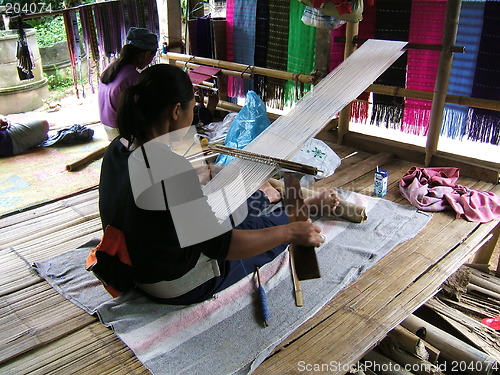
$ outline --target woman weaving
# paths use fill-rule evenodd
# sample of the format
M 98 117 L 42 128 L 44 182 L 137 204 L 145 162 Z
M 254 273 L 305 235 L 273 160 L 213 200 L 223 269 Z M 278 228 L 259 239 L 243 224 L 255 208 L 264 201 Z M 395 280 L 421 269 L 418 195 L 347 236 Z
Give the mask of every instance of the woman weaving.
M 289 243 L 318 247 L 323 241 L 319 228 L 310 221 L 290 223 L 283 209 L 267 215 L 259 215 L 269 203 L 280 199 L 279 193 L 268 182 L 247 200 L 248 215 L 235 229 L 220 230 L 218 234 L 202 242 L 181 246 L 182 241 L 172 202 L 181 201 L 180 205 L 196 200 L 196 212 L 207 218 L 207 226 L 212 225 L 214 215 L 202 192 L 197 174 L 187 159 L 172 152 L 162 139 L 173 132 L 186 132 L 192 122 L 195 103 L 191 81 L 186 73 L 173 65 L 159 64 L 145 70 L 140 76 L 137 84 L 126 89 L 123 93 L 118 110 L 118 128 L 121 136 L 114 139 L 106 150 L 102 166 L 99 190 L 100 196 L 99 206 L 103 228 L 112 225 L 124 233 L 132 265 L 133 277 L 138 288 L 157 301 L 172 304 L 190 304 L 211 298 L 214 294 L 231 285 L 264 264 L 269 262 L 284 250 Z M 160 169 L 170 176 L 153 185 L 142 194 L 137 194 L 133 183 L 140 184 L 149 179 L 147 170 L 143 175 L 138 166 L 142 163 L 152 170 L 156 162 L 154 158 L 157 152 L 162 155 Z M 331 210 L 338 202 L 337 196 L 330 191 L 308 199 L 305 203 L 311 206 L 328 205 Z M 197 236 L 205 227 L 196 226 L 189 229 L 193 236 Z M 197 272 L 211 259 L 212 263 L 207 276 L 206 269 Z M 157 197 L 162 203 L 156 207 L 151 202 L 158 202 Z M 214 271 L 213 259 L 216 263 Z

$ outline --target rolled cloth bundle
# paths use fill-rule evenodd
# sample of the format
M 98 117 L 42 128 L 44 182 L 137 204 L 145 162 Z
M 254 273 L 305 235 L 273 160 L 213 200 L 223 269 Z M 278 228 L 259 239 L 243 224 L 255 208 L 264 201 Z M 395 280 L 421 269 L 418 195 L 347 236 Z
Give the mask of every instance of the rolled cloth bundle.
M 352 222 L 359 223 L 364 222 L 367 218 L 366 209 L 364 206 L 358 205 L 354 203 L 343 200 L 339 200 L 339 204 L 335 208 L 331 215 L 334 216 L 343 218 Z M 283 181 L 278 180 L 270 178 L 269 180 L 270 184 L 282 194 L 285 192 L 285 186 Z M 304 198 L 311 197 L 319 192 L 306 188 L 302 187 L 301 190 Z

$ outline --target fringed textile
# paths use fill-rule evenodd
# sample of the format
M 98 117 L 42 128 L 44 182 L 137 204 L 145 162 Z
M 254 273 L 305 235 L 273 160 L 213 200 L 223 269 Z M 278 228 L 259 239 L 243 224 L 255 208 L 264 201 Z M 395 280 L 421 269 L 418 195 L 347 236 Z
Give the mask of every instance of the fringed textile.
M 213 46 L 213 35 L 211 21 L 210 17 L 203 16 L 196 19 L 196 51 L 195 55 L 201 57 L 212 58 L 214 57 Z
M 72 10 L 63 10 L 63 16 L 70 59 L 75 89 L 77 98 L 79 98 L 78 79 L 78 75 L 81 74 L 80 44 L 77 20 L 76 15 L 76 11 Z M 85 98 L 85 93 L 84 88 L 82 83 L 82 93 Z
M 376 5 L 375 36 L 378 39 L 408 41 L 411 10 L 411 2 L 398 0 L 377 0 Z M 403 98 L 386 95 L 373 94 L 373 108 L 372 112 L 371 123 L 378 126 L 382 125 L 393 128 L 400 128 L 403 114 L 404 102 Z M 403 54 L 394 64 L 375 81 L 376 84 L 401 87 L 405 87 L 406 79 L 407 54 Z
M 288 52 L 287 71 L 302 74 L 311 74 L 315 68 L 315 50 L 316 28 L 304 24 L 301 19 L 306 6 L 298 1 L 292 1 L 290 4 L 289 32 L 288 45 Z M 298 82 L 287 81 L 285 85 L 285 102 L 287 106 L 294 104 L 298 99 L 311 90 L 312 84 L 302 84 Z M 299 91 L 299 84 L 300 86 L 300 94 Z
M 485 3 L 477 1 L 464 1 L 462 4 L 456 41 L 455 45 L 464 46 L 466 53 L 457 53 L 453 55 L 453 59 L 448 88 L 448 94 L 470 97 L 472 93 L 472 89 L 477 58 L 483 25 L 483 20 Z M 445 104 L 441 134 L 450 138 L 456 138 L 461 137 L 465 134 L 465 130 L 468 114 L 469 107 L 454 104 Z
M 367 39 L 374 38 L 375 32 L 375 13 L 376 9 L 373 4 L 365 4 L 363 12 L 363 20 L 359 24 L 359 28 L 358 37 L 362 39 Z M 357 99 L 351 103 L 351 120 L 359 123 L 367 121 L 369 113 L 369 106 L 370 92 L 363 92 Z
M 28 80 L 34 78 L 33 69 L 35 65 L 34 64 L 28 44 L 25 32 L 22 26 L 22 19 L 19 22 L 18 36 L 16 52 L 18 76 L 20 80 Z
M 254 66 L 266 67 L 268 48 L 269 24 L 269 9 L 268 0 L 257 0 L 256 19 Z M 267 77 L 259 75 L 254 76 L 254 91 L 262 98 L 266 98 L 266 93 Z
M 337 67 L 344 59 L 344 49 L 345 43 L 341 42 L 336 42 L 335 37 L 346 37 L 346 25 L 344 24 L 339 27 L 332 30 L 331 37 L 330 59 L 329 66 L 329 71 L 331 71 Z
M 227 61 L 234 62 L 234 42 L 233 38 L 234 26 L 234 4 L 235 0 L 227 0 L 226 3 L 226 45 Z M 233 98 L 233 77 L 228 75 L 227 80 L 227 95 L 229 98 Z
M 417 43 L 436 44 L 441 44 L 444 28 L 446 13 L 446 0 L 413 0 L 412 3 L 409 42 Z M 408 56 L 407 88 L 412 89 L 433 92 L 439 63 L 440 51 L 420 50 L 409 49 Z M 431 113 L 432 101 L 408 98 L 405 101 L 405 108 L 402 129 L 403 132 L 419 135 L 425 135 L 427 134 Z
M 255 43 L 256 15 L 257 1 L 234 0 L 233 47 L 233 54 L 234 62 L 254 66 Z M 228 82 L 228 95 L 232 97 L 244 97 L 248 90 L 253 90 L 253 80 L 245 80 L 239 77 L 232 77 Z
M 267 68 L 275 69 L 283 71 L 287 69 L 288 40 L 289 24 L 289 17 L 290 1 L 284 0 L 269 0 L 269 32 L 268 45 Z M 267 90 L 265 100 L 266 104 L 276 108 L 283 109 L 285 100 L 284 91 L 285 84 L 282 80 L 274 78 L 268 78 Z
M 494 1 L 485 3 L 483 27 L 480 46 L 478 51 L 476 67 L 472 92 L 472 97 L 496 100 L 500 100 L 500 35 L 499 31 L 500 19 L 500 2 Z M 500 144 L 500 113 L 496 111 L 475 108 L 471 108 L 469 115 L 470 120 L 467 125 L 466 132 L 468 140 L 484 142 L 496 145 Z
M 114 58 L 119 55 L 121 48 L 126 41 L 126 34 L 124 20 L 123 9 L 121 3 L 115 2 L 103 2 L 101 3 L 97 3 L 94 7 L 94 13 L 96 18 L 96 22 L 98 38 L 99 52 L 101 68 L 102 69 Z
M 88 81 L 91 88 L 92 94 L 96 91 L 93 83 L 92 70 L 92 65 L 98 66 L 99 56 L 98 45 L 95 22 L 94 20 L 92 7 L 83 7 L 79 10 L 85 49 L 86 56 L 88 63 Z M 90 57 L 92 54 L 92 60 Z M 91 60 L 93 62 L 91 65 Z

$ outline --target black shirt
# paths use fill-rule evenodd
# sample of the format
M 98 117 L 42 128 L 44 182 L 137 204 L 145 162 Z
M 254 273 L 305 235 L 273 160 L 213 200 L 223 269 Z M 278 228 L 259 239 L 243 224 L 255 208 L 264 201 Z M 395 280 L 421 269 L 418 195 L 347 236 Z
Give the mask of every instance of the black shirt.
M 195 266 L 201 253 L 215 259 L 225 259 L 228 251 L 231 238 L 231 231 L 198 244 L 181 248 L 179 242 L 171 215 L 169 210 L 145 210 L 138 207 L 134 200 L 129 174 L 128 159 L 131 153 L 120 141 L 120 137 L 116 137 L 107 148 L 102 164 L 99 191 L 99 206 L 102 224 L 104 229 L 107 225 L 113 225 L 124 232 L 129 253 L 132 261 L 135 279 L 140 283 L 152 283 L 164 280 L 173 280 L 179 278 Z M 189 181 L 193 181 L 188 190 L 199 189 L 199 194 L 202 194 L 196 173 L 193 168 Z M 179 162 L 190 163 L 185 159 L 179 156 Z

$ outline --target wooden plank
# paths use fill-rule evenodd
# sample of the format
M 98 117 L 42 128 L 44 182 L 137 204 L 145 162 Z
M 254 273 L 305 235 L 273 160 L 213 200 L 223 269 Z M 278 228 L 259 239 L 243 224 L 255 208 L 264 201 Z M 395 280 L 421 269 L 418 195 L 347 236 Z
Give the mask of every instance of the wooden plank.
M 425 152 L 424 148 L 413 145 L 372 136 L 349 132 L 344 137 L 343 144 L 365 151 L 374 153 L 382 149 L 393 154 L 397 157 L 404 160 L 412 161 L 418 164 L 423 164 L 425 157 Z M 452 155 L 439 151 L 434 154 L 432 159 L 431 166 L 435 167 L 442 166 L 452 166 L 460 168 L 461 175 L 470 177 L 492 183 L 499 183 L 500 164 L 488 162 L 462 156 Z
M 5 375 L 35 375 L 58 374 L 65 375 L 69 374 L 80 375 L 96 374 L 105 375 L 131 375 L 151 374 L 136 358 L 131 350 L 126 347 L 113 333 L 110 329 L 106 328 L 99 322 L 95 322 L 54 342 L 31 351 L 25 355 L 17 357 L 7 363 L 0 365 L 0 372 Z
M 410 241 L 399 246 L 338 295 L 314 317 L 286 341 L 290 344 L 267 360 L 257 369 L 256 374 L 277 373 L 293 373 L 299 360 L 306 360 L 311 363 L 329 363 L 333 361 L 347 365 L 355 362 L 391 329 L 434 294 L 445 279 L 464 262 L 474 248 L 496 223 L 478 225 L 460 220 L 453 220 L 445 215 L 436 214 L 433 219 L 434 223 L 425 227 L 419 241 Z M 413 272 L 407 272 L 405 264 L 410 264 Z M 395 270 L 391 275 L 387 274 L 388 270 Z M 333 373 L 345 373 L 339 370 Z M 353 330 L 352 327 L 363 328 Z M 437 264 L 435 259 L 441 259 Z M 471 236 L 466 235 L 473 232 Z
M 91 206 L 94 204 L 96 208 L 99 194 L 97 188 L 89 191 L 67 198 L 46 204 L 42 206 L 32 209 L 17 213 L 14 215 L 4 216 L 0 218 L 0 229 L 2 233 L 8 228 L 18 225 L 18 228 L 23 228 L 23 223 L 27 223 L 33 220 L 39 219 L 51 213 L 58 213 L 67 208 L 73 207 L 82 214 L 85 215 L 87 211 L 83 208 L 80 208 L 81 205 L 89 205 L 89 212 L 95 212 L 95 208 Z M 0 246 L 2 246 L 6 241 L 4 237 L 0 238 Z
M 16 292 L 0 297 L 0 330 L 2 334 L 0 338 L 0 363 L 4 362 L 21 354 L 62 337 L 97 320 L 58 294 L 47 282 L 41 282 Z
M 30 286 L 39 282 L 42 280 L 30 266 L 16 253 L 10 249 L 5 249 L 0 251 L 0 296 L 6 295 Z

